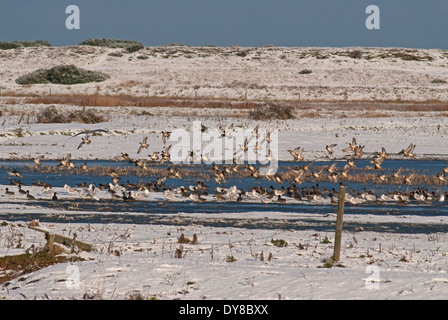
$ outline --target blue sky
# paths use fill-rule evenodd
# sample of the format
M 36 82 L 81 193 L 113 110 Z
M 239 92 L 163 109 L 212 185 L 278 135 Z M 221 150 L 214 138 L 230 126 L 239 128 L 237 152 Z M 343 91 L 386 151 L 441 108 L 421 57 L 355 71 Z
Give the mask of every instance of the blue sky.
M 73 45 L 89 38 L 115 38 L 141 41 L 145 46 L 155 46 L 176 43 L 194 46 L 210 45 L 225 46 L 234 44 L 241 46 L 261 46 L 267 44 L 279 46 L 324 46 L 328 47 L 349 46 L 368 46 L 448 49 L 448 0 L 442 0 L 291 0 L 165 0 L 161 1 L 141 0 L 120 1 L 112 0 L 69 1 L 65 0 L 2 0 L 0 7 L 0 41 L 27 40 L 48 40 L 53 46 Z M 364 26 L 368 16 L 365 12 L 367 5 L 377 5 L 380 10 L 380 30 L 369 30 Z M 68 5 L 78 5 L 80 12 L 80 30 L 70 30 L 65 27 L 65 21 L 69 14 L 64 13 Z

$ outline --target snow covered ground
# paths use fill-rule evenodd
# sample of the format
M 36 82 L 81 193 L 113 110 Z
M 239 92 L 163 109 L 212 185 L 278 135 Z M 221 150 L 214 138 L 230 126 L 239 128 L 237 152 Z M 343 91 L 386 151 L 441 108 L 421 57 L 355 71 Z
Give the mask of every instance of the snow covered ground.
M 101 299 L 127 299 L 133 297 L 167 299 L 264 299 L 268 300 L 285 299 L 446 299 L 448 285 L 447 234 L 414 234 L 359 232 L 343 233 L 343 242 L 340 261 L 331 268 L 324 268 L 325 260 L 333 255 L 334 234 L 318 232 L 312 230 L 298 231 L 279 228 L 269 230 L 257 229 L 209 227 L 182 224 L 183 214 L 172 217 L 179 220 L 179 225 L 89 224 L 62 224 L 42 223 L 40 227 L 56 233 L 72 237 L 75 231 L 78 239 L 95 245 L 95 251 L 73 254 L 84 259 L 73 263 L 59 264 L 19 277 L 0 289 L 0 296 L 4 299 L 81 299 L 86 297 Z M 43 234 L 25 227 L 25 222 L 15 222 L 0 228 L 2 245 L 1 255 L 10 255 L 24 252 L 32 246 L 45 245 Z M 289 214 L 267 213 L 252 213 L 247 217 L 229 214 L 235 219 L 288 219 Z M 191 240 L 196 233 L 197 244 L 181 244 L 177 241 L 182 234 Z M 288 246 L 276 247 L 271 240 L 285 240 Z M 14 249 L 19 237 L 23 249 Z M 325 216 L 321 219 L 335 219 L 334 215 Z M 376 219 L 372 215 L 361 219 Z M 175 252 L 180 249 L 180 259 Z M 228 261 L 231 255 L 236 261 Z M 217 215 L 216 220 L 226 216 Z
M 24 94 L 56 94 L 60 93 L 71 94 L 77 93 L 90 94 L 98 92 L 102 94 L 129 94 L 141 96 L 168 96 L 182 98 L 214 98 L 238 100 L 244 99 L 264 101 L 280 100 L 301 101 L 354 101 L 358 100 L 379 101 L 446 101 L 448 97 L 447 50 L 432 50 L 397 48 L 371 48 L 349 47 L 344 48 L 284 47 L 194 47 L 180 46 L 148 47 L 133 53 L 127 53 L 122 49 L 82 46 L 23 48 L 0 51 L 0 86 L 4 92 L 14 92 Z M 49 68 L 61 64 L 74 64 L 78 67 L 110 74 L 112 78 L 100 83 L 63 86 L 45 84 L 21 86 L 14 82 L 16 78 L 40 68 Z
M 213 109 L 201 110 L 170 108 L 151 108 L 151 115 L 141 114 L 141 108 L 136 107 L 106 108 L 94 107 L 94 111 L 107 117 L 110 121 L 94 124 L 71 123 L 67 124 L 40 124 L 35 122 L 34 111 L 48 106 L 40 105 L 8 105 L 4 110 L 0 121 L 4 123 L 0 128 L 0 159 L 29 159 L 42 155 L 46 159 L 54 159 L 70 153 L 73 159 L 112 159 L 123 152 L 128 153 L 132 159 L 143 157 L 155 151 L 162 151 L 166 145 L 178 143 L 180 137 L 174 135 L 164 144 L 161 137 L 161 131 L 180 131 L 193 137 L 193 122 L 205 125 L 211 132 L 221 126 L 227 128 L 233 123 L 235 129 L 244 133 L 252 130 L 258 125 L 261 132 L 277 132 L 278 160 L 294 160 L 288 151 L 299 146 L 304 149 L 303 156 L 307 161 L 328 156 L 325 145 L 336 144 L 332 158 L 341 158 L 348 153 L 342 152 L 355 137 L 358 144 L 364 146 L 364 153 L 380 152 L 382 147 L 392 155 L 408 147 L 410 143 L 416 144 L 415 153 L 417 159 L 430 157 L 443 159 L 447 157 L 448 151 L 445 141 L 448 134 L 448 117 L 442 112 L 398 112 L 388 111 L 390 115 L 382 117 L 365 117 L 363 111 L 335 111 L 325 115 L 311 118 L 299 116 L 295 119 L 287 120 L 255 121 L 244 117 L 228 115 L 228 112 Z M 84 130 L 107 129 L 109 133 L 100 133 L 91 137 L 92 143 L 77 150 L 83 136 L 70 137 Z M 149 137 L 148 141 L 150 145 L 144 154 L 136 154 L 144 137 Z M 19 124 L 22 112 L 27 113 L 27 106 L 31 115 L 29 125 L 24 120 Z M 60 106 L 61 110 L 81 110 L 79 106 Z M 203 145 L 210 145 L 210 138 L 203 135 Z M 234 151 L 240 147 L 241 140 L 238 144 L 234 142 Z M 185 112 L 184 116 L 174 115 L 178 112 Z
M 96 93 L 193 97 L 196 89 L 201 97 L 240 99 L 248 92 L 249 98 L 262 101 L 266 99 L 305 100 L 351 101 L 407 100 L 418 101 L 448 100 L 447 84 L 440 80 L 447 80 L 446 51 L 366 48 L 198 48 L 178 47 L 149 48 L 119 57 L 108 55 L 120 49 L 76 47 L 19 49 L 0 52 L 2 93 L 10 92 L 1 99 L 0 159 L 30 159 L 42 155 L 48 160 L 71 154 L 73 159 L 111 159 L 125 151 L 134 159 L 140 156 L 137 151 L 143 138 L 149 136 L 149 147 L 142 157 L 164 147 L 161 137 L 161 130 L 191 129 L 193 121 L 199 121 L 209 128 L 226 127 L 233 123 L 236 128 L 274 130 L 278 132 L 278 160 L 292 160 L 288 150 L 302 145 L 306 161 L 326 157 L 325 145 L 336 143 L 334 158 L 342 158 L 346 147 L 355 137 L 367 154 L 385 149 L 393 155 L 415 142 L 416 158 L 447 158 L 448 117 L 446 112 L 374 110 L 363 110 L 361 101 L 356 112 L 330 109 L 324 113 L 312 109 L 300 110 L 296 120 L 251 121 L 243 110 L 189 109 L 170 108 L 96 107 L 95 112 L 107 116 L 109 121 L 92 125 L 78 124 L 40 124 L 35 121 L 37 113 L 47 105 L 21 104 L 19 94 L 64 93 Z M 187 215 L 197 223 L 184 225 L 185 214 L 170 215 L 179 225 L 162 225 L 74 223 L 40 223 L 40 227 L 70 237 L 76 232 L 78 239 L 94 245 L 95 251 L 72 253 L 84 259 L 72 264 L 58 264 L 21 276 L 0 287 L 0 299 L 71 299 L 94 298 L 111 300 L 135 297 L 165 299 L 427 299 L 446 299 L 448 292 L 447 236 L 443 233 L 427 234 L 386 233 L 362 231 L 344 232 L 340 263 L 330 268 L 324 268 L 325 260 L 333 255 L 334 232 L 318 232 L 312 229 L 301 231 L 282 228 L 280 223 L 293 217 L 302 217 L 304 225 L 311 216 L 299 213 L 255 212 L 244 214 L 201 214 L 199 208 L 197 213 Z M 19 75 L 61 63 L 74 63 L 79 67 L 111 73 L 112 77 L 103 83 L 71 86 L 39 85 L 19 86 L 14 81 Z M 25 227 L 29 221 L 4 222 L 0 227 L 0 256 L 19 254 L 45 244 L 43 234 Z M 446 223 L 446 217 L 420 217 L 361 215 L 344 215 L 344 221 L 405 221 L 409 223 Z M 224 220 L 228 218 L 258 221 L 274 221 L 279 227 L 271 229 L 251 229 L 240 227 L 202 226 L 204 219 Z M 5 202 L 0 208 L 0 215 L 12 212 L 35 212 L 71 216 L 90 212 L 71 210 L 64 211 Z M 101 128 L 110 132 L 92 137 L 92 143 L 77 149 L 82 137 L 69 137 L 82 131 Z M 335 222 L 334 212 L 322 212 L 312 218 Z M 197 234 L 197 244 L 181 244 L 177 242 L 182 233 L 191 240 Z M 346 55 L 356 50 L 362 50 L 362 58 L 356 59 Z M 287 246 L 278 248 L 270 240 L 286 240 Z M 61 110 L 81 110 L 81 106 L 57 106 Z M 312 70 L 311 74 L 299 74 L 304 69 Z M 181 248 L 181 258 L 175 257 Z M 145 54 L 148 59 L 136 58 Z
M 301 216 L 297 212 L 289 214 L 273 212 L 264 213 L 202 215 L 198 206 L 198 214 L 188 214 L 188 219 L 196 219 L 198 223 L 187 225 L 182 223 L 185 215 L 179 214 L 168 218 L 179 222 L 178 226 L 160 225 L 58 223 L 41 223 L 41 227 L 68 236 L 78 233 L 77 239 L 94 244 L 96 251 L 76 253 L 85 260 L 70 264 L 58 264 L 17 278 L 1 288 L 0 297 L 6 299 L 80 299 L 84 297 L 103 299 L 155 298 L 162 299 L 445 299 L 448 293 L 447 234 L 412 234 L 367 232 L 361 231 L 344 233 L 340 267 L 324 268 L 324 261 L 333 255 L 334 234 L 315 230 L 297 231 L 281 228 L 281 220 Z M 6 134 L 1 141 L 1 157 L 8 159 L 34 158 L 40 154 L 51 160 L 70 153 L 74 159 L 111 159 L 124 151 L 136 159 L 139 143 L 144 136 L 150 136 L 148 154 L 163 147 L 160 131 L 168 129 L 189 128 L 191 119 L 162 114 L 170 109 L 152 111 L 157 116 L 136 116 L 130 107 L 126 112 L 107 109 L 111 121 L 95 125 L 69 124 L 35 124 L 23 125 L 23 135 L 15 135 L 19 115 L 2 117 L 7 120 L 1 132 Z M 416 157 L 433 156 L 443 158 L 447 156 L 446 143 L 447 118 L 429 114 L 422 116 L 416 114 L 400 117 L 368 118 L 336 118 L 326 117 L 267 123 L 259 123 L 261 127 L 272 128 L 274 123 L 279 130 L 279 158 L 290 161 L 287 149 L 300 145 L 306 149 L 304 155 L 308 160 L 325 156 L 325 145 L 331 142 L 337 143 L 336 156 L 343 156 L 342 149 L 346 147 L 353 137 L 366 146 L 368 152 L 380 151 L 383 145 L 389 152 L 398 152 L 412 142 L 416 144 Z M 43 234 L 24 227 L 28 221 L 10 223 L 0 228 L 1 256 L 22 253 L 32 246 L 45 245 Z M 201 226 L 201 219 L 227 219 L 275 220 L 280 226 L 274 229 L 257 229 Z M 446 217 L 366 216 L 344 216 L 345 222 L 358 219 L 379 222 L 392 220 L 413 223 L 446 223 Z M 60 215 L 91 214 L 87 212 L 64 211 L 4 204 L 0 211 L 8 213 L 34 211 Z M 81 137 L 69 138 L 83 129 L 106 128 L 113 133 L 92 137 L 92 143 L 77 149 Z M 205 116 L 199 119 L 208 126 L 220 123 L 227 125 L 232 122 L 252 129 L 256 123 L 240 118 L 217 118 Z M 178 244 L 178 239 L 182 233 L 191 240 L 196 233 L 198 244 Z M 318 218 L 335 222 L 334 212 L 323 211 Z M 277 247 L 271 243 L 271 239 L 283 239 L 289 244 L 285 247 Z M 175 258 L 176 251 L 182 245 L 182 258 Z M 225 260 L 231 255 L 237 259 L 233 263 Z M 19 233 L 21 247 L 15 249 Z M 302 215 L 304 225 L 310 215 Z M 7 106 L 10 111 L 21 106 Z M 327 236 L 331 243 L 322 243 Z

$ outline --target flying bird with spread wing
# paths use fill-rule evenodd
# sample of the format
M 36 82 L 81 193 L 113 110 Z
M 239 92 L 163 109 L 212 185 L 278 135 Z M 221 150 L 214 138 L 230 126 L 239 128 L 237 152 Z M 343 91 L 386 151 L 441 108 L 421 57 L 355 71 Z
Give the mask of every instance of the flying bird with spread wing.
M 140 142 L 140 146 L 137 152 L 138 155 L 144 148 L 148 148 L 149 146 L 149 144 L 147 142 L 148 137 L 144 137 L 142 142 Z

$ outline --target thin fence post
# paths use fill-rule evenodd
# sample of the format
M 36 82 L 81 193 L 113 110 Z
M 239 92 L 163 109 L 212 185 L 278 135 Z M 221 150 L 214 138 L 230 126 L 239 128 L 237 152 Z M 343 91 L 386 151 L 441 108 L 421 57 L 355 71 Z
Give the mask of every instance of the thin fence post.
M 335 239 L 334 248 L 333 261 L 339 261 L 340 257 L 341 240 L 342 232 L 342 227 L 344 208 L 345 196 L 346 190 L 346 186 L 342 185 L 341 185 L 339 193 L 338 207 L 337 212 Z
M 53 251 L 54 248 L 55 234 L 50 233 L 46 233 L 47 245 L 47 246 L 49 250 L 49 251 Z

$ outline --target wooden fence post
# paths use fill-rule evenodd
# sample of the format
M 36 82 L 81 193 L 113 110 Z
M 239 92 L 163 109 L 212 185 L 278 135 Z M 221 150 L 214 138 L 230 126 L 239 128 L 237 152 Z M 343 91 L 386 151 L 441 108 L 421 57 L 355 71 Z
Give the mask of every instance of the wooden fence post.
M 341 240 L 342 232 L 342 227 L 344 208 L 345 196 L 346 190 L 346 186 L 342 185 L 341 185 L 339 193 L 338 207 L 337 212 L 335 239 L 334 248 L 333 261 L 339 261 L 340 257 Z
M 72 246 L 73 247 L 75 245 L 80 249 L 84 251 L 90 252 L 93 248 L 92 244 L 87 243 L 82 241 L 76 240 L 76 237 L 72 238 L 64 236 L 57 234 L 53 234 L 46 230 L 41 229 L 33 226 L 28 225 L 29 228 L 34 230 L 37 231 L 45 233 L 45 236 L 47 240 L 47 246 L 52 250 L 55 242 L 68 246 Z
M 49 251 L 53 251 L 54 250 L 54 246 L 55 234 L 50 233 L 46 233 L 45 235 L 47 242 L 47 246 L 49 250 Z

